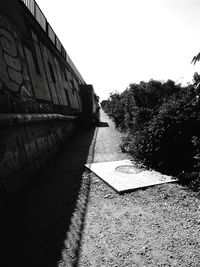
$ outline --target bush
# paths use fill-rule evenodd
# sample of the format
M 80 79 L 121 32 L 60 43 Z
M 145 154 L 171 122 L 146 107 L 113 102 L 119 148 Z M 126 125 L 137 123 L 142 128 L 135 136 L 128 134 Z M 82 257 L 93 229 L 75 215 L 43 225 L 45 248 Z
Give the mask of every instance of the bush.
M 161 106 L 157 115 L 156 115 L 141 129 L 137 130 L 134 134 L 130 134 L 129 139 L 129 150 L 131 154 L 137 162 L 141 162 L 146 166 L 168 174 L 175 175 L 183 174 L 178 178 L 184 180 L 188 173 L 193 173 L 199 171 L 200 145 L 199 131 L 200 121 L 199 103 L 195 97 L 191 98 L 191 94 L 187 92 L 182 93 L 175 96 L 175 95 L 168 99 L 168 101 Z M 196 176 L 192 175 L 190 179 L 194 178 Z
M 101 105 L 104 110 L 114 121 L 117 128 L 123 131 L 128 131 L 140 127 L 156 113 L 157 113 L 160 106 L 165 99 L 176 92 L 178 92 L 182 88 L 178 85 L 175 85 L 174 81 L 169 80 L 165 83 L 161 83 L 160 81 L 151 80 L 148 82 L 140 82 L 140 84 L 131 84 L 124 92 L 120 94 L 116 92 L 111 94 L 109 99 L 101 102 Z
M 200 167 L 200 110 L 199 89 L 191 85 L 186 87 L 182 87 L 169 80 L 165 83 L 163 83 L 152 80 L 147 83 L 142 82 L 139 84 L 131 84 L 127 90 L 121 94 L 116 95 L 112 94 L 106 106 L 108 114 L 112 117 L 117 127 L 127 132 L 127 138 L 124 139 L 121 146 L 122 150 L 130 153 L 135 161 L 148 167 L 165 173 L 178 176 L 180 180 L 185 181 L 197 180 Z

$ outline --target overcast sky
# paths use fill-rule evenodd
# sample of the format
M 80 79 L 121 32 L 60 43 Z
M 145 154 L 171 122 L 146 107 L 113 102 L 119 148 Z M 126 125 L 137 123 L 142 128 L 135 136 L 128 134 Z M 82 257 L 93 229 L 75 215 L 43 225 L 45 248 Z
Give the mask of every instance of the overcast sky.
M 121 92 L 125 90 L 130 83 L 138 82 L 142 80 L 147 81 L 151 78 L 161 80 L 166 80 L 169 78 L 179 82 L 185 83 L 191 81 L 194 71 L 200 71 L 200 62 L 194 66 L 190 63 L 194 55 L 200 52 L 200 0 L 59 0 L 55 1 L 37 0 L 38 4 L 47 18 L 69 55 L 87 83 L 93 84 L 96 92 L 102 100 L 107 98 L 110 92 L 117 91 Z

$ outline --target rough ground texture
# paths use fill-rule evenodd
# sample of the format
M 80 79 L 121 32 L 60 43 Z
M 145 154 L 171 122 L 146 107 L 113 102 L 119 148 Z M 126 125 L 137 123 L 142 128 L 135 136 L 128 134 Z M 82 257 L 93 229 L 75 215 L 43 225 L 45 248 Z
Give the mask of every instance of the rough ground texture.
M 180 186 L 172 184 L 157 186 L 144 190 L 139 190 L 132 193 L 119 196 L 96 178 L 93 177 L 89 202 L 86 218 L 82 242 L 79 266 L 200 266 L 200 220 L 199 215 L 200 203 L 199 199 L 193 197 L 193 193 L 188 193 L 185 189 Z
M 177 184 L 166 184 L 152 187 L 144 190 L 140 190 L 130 193 L 122 195 L 117 194 L 93 174 L 90 175 L 91 182 L 90 191 L 79 256 L 78 266 L 200 266 L 200 199 L 192 192 L 188 192 L 187 188 Z M 129 157 L 119 151 L 120 134 L 115 129 L 113 123 L 102 113 L 101 121 L 109 123 L 109 128 L 102 127 L 97 130 L 96 143 L 94 150 L 94 162 L 119 160 Z M 62 262 L 61 266 L 68 266 L 70 262 L 66 265 Z
M 71 266 L 106 266 L 200 266 L 200 195 L 178 184 L 164 184 L 122 195 L 116 193 L 93 174 L 83 168 L 84 163 L 118 160 L 129 158 L 120 152 L 119 146 L 121 134 L 116 131 L 112 122 L 102 113 L 101 122 L 98 128 L 75 138 L 64 147 L 56 156 L 35 178 L 35 182 L 28 186 L 13 199 L 6 204 L 1 212 L 2 217 L 0 230 L 1 242 L 1 249 L 0 266 L 58 267 Z

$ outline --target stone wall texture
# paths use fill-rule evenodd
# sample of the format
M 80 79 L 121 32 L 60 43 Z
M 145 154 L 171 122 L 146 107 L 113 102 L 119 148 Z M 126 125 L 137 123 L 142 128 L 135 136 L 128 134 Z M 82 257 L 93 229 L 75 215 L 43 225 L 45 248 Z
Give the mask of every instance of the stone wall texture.
M 55 45 L 49 37 L 51 33 L 46 30 L 51 29 L 46 20 L 41 20 L 42 24 L 35 18 L 33 7 L 32 14 L 21 0 L 1 0 L 0 3 L 0 204 L 6 196 L 10 196 L 20 188 L 28 179 L 28 174 L 33 170 L 41 166 L 49 156 L 56 152 L 64 141 L 73 134 L 76 122 L 76 117 L 82 110 L 82 106 L 80 96 L 80 85 L 85 83 L 81 76 L 77 75 L 75 67 L 66 60 L 66 53 L 63 54 L 61 43 Z

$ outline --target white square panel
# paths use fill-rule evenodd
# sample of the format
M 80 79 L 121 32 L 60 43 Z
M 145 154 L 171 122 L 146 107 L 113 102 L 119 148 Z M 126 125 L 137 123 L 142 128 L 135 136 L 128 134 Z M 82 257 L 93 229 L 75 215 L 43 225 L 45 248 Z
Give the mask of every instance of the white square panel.
M 88 164 L 84 165 L 93 172 L 106 183 L 119 193 L 130 191 L 139 188 L 146 187 L 159 184 L 171 182 L 176 182 L 177 180 L 170 176 L 164 175 L 158 172 L 154 171 L 150 171 L 138 168 L 132 161 L 128 160 L 120 160 L 122 161 L 117 161 L 97 163 Z

